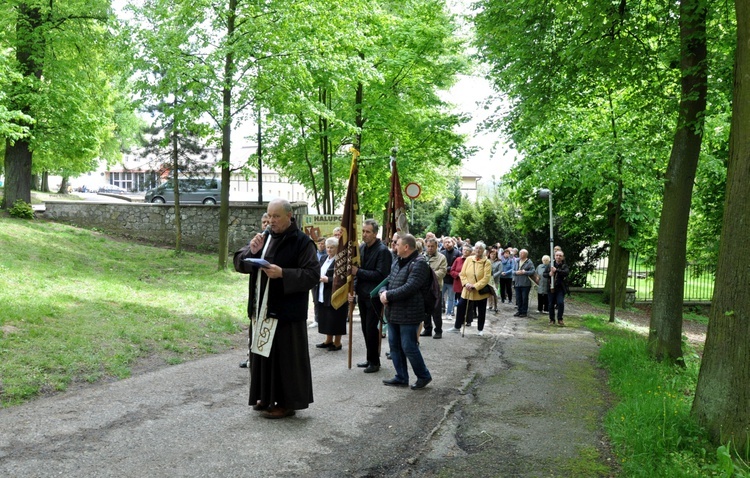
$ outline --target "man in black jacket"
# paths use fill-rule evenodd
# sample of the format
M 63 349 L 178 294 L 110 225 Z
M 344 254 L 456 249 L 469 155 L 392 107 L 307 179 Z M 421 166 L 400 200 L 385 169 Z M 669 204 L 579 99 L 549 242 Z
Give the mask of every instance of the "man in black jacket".
M 380 370 L 380 349 L 381 333 L 378 326 L 382 313 L 383 306 L 380 302 L 369 297 L 372 290 L 386 278 L 390 272 L 392 257 L 388 247 L 377 238 L 378 224 L 374 219 L 366 219 L 363 224 L 362 235 L 363 243 L 360 247 L 360 267 L 352 266 L 352 274 L 355 278 L 355 290 L 358 303 L 362 329 L 365 341 L 366 351 L 366 361 L 358 363 L 357 366 L 365 369 L 364 373 L 372 373 Z M 354 296 L 350 296 L 350 300 L 354 300 Z
M 569 268 L 564 259 L 564 253 L 560 250 L 556 250 L 554 254 L 554 261 L 544 273 L 544 277 L 549 277 L 548 305 L 550 322 L 551 325 L 555 324 L 555 309 L 557 309 L 557 324 L 564 327 L 564 321 L 563 317 L 564 311 L 564 297 L 567 290 L 566 279 L 569 273 Z
M 433 379 L 425 364 L 417 342 L 418 327 L 425 315 L 425 305 L 422 293 L 431 277 L 430 268 L 426 261 L 417 253 L 415 237 L 410 234 L 400 235 L 397 244 L 398 259 L 393 265 L 388 279 L 388 284 L 379 291 L 380 301 L 386 306 L 389 323 L 389 331 L 388 335 L 391 357 L 396 373 L 395 378 L 383 380 L 384 385 L 406 387 L 409 383 L 407 359 L 411 366 L 418 380 L 410 387 L 414 390 L 423 388 Z

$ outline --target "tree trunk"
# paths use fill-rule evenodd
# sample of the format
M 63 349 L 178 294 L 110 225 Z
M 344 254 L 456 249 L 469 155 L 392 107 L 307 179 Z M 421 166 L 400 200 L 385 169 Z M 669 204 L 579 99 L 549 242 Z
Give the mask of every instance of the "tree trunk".
M 230 151 L 231 145 L 232 113 L 232 84 L 234 80 L 235 64 L 231 48 L 226 54 L 223 76 L 224 78 L 222 94 L 222 120 L 221 127 L 222 131 L 221 194 L 219 217 L 218 271 L 227 270 L 228 254 L 229 193 L 231 173 L 231 155 Z M 230 0 L 227 14 L 227 44 L 231 44 L 234 40 L 237 5 L 237 0 Z
M 69 180 L 68 176 L 63 176 L 61 182 L 58 192 L 58 194 L 67 194 L 69 193 L 68 188 L 69 190 Z M 49 177 L 48 176 L 45 172 L 45 177 Z
M 177 118 L 173 117 L 172 142 L 172 173 L 174 189 L 175 232 L 175 251 L 178 255 L 182 253 L 181 243 L 182 239 L 181 218 L 180 190 L 179 177 L 179 149 L 178 134 L 176 130 L 177 124 Z M 177 100 L 175 96 L 174 104 L 177 105 Z
M 606 279 L 602 299 L 604 303 L 609 304 L 611 300 L 612 280 L 616 281 L 615 288 L 614 306 L 621 308 L 625 306 L 627 279 L 630 255 L 630 251 L 621 246 L 629 239 L 629 225 L 621 216 L 616 227 L 614 218 L 612 222 L 614 233 L 618 235 L 610 246 Z
M 356 114 L 355 119 L 355 125 L 357 129 L 357 133 L 356 133 L 353 147 L 359 152 L 361 152 L 362 132 L 366 120 L 363 116 L 364 86 L 362 82 L 358 82 L 355 98 L 355 110 Z M 359 55 L 361 60 L 365 59 L 364 53 L 360 52 Z
M 750 296 L 747 286 L 750 281 L 750 244 L 746 239 L 750 233 L 750 162 L 750 0 L 737 0 L 735 4 L 738 34 L 735 61 L 734 89 L 725 205 L 715 286 L 704 352 L 692 412 L 697 419 L 708 431 L 715 444 L 731 441 L 747 461 L 750 423 L 750 319 Z
M 49 174 L 47 171 L 43 171 L 41 175 L 41 181 L 39 190 L 42 192 L 48 193 L 50 192 L 49 179 Z
M 24 141 L 17 141 L 12 145 L 6 139 L 5 162 L 5 176 L 4 193 L 2 207 L 5 209 L 10 208 L 14 202 L 20 199 L 29 204 L 31 203 L 31 177 L 32 157 L 28 142 Z
M 320 202 L 320 194 L 317 187 L 314 171 L 310 157 L 306 136 L 305 129 L 304 117 L 300 114 L 298 118 L 300 122 L 300 134 L 302 138 L 303 152 L 303 156 L 308 169 L 308 173 L 310 177 L 313 191 L 313 196 L 315 200 L 315 206 L 318 214 L 322 214 Z
M 16 23 L 16 59 L 24 79 L 30 79 L 39 80 L 42 76 L 42 60 L 44 56 L 45 44 L 44 37 L 39 31 L 44 21 L 40 7 L 22 3 L 17 6 L 18 17 Z M 16 200 L 20 199 L 30 204 L 31 200 L 31 187 L 32 153 L 27 139 L 19 139 L 12 145 L 6 139 L 5 164 L 5 190 L 2 205 L 3 209 L 13 205 Z M 25 80 L 23 84 L 14 84 L 10 97 L 11 103 L 11 108 L 30 114 L 29 98 L 30 94 L 29 87 Z
M 319 148 L 319 153 L 321 160 L 321 168 L 323 175 L 323 204 L 324 214 L 332 214 L 334 207 L 332 202 L 331 185 L 331 165 L 329 162 L 329 142 L 328 138 L 329 130 L 329 125 L 328 121 L 323 115 L 319 115 L 318 120 Z M 323 107 L 327 107 L 327 90 L 323 87 L 319 87 L 319 101 Z
M 706 8 L 703 0 L 682 0 L 680 10 L 681 63 L 682 81 L 681 96 L 676 134 L 666 174 L 658 238 L 654 286 L 654 298 L 651 316 L 648 348 L 651 355 L 657 359 L 673 362 L 682 362 L 681 338 L 682 332 L 682 310 L 684 294 L 684 278 L 686 259 L 687 232 L 693 186 L 701 147 L 707 91 L 706 36 Z

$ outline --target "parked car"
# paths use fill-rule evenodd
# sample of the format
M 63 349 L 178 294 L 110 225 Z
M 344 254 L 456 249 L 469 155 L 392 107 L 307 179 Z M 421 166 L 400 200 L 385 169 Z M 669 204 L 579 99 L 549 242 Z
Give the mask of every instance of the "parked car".
M 104 193 L 125 194 L 128 192 L 127 190 L 118 186 L 109 184 L 111 185 L 102 186 L 96 192 L 100 194 Z
M 214 205 L 220 203 L 221 180 L 214 178 L 185 178 L 179 180 L 180 204 L 195 204 Z M 174 204 L 174 192 L 173 181 L 170 180 L 163 184 L 146 192 L 145 201 L 151 203 L 170 204 Z

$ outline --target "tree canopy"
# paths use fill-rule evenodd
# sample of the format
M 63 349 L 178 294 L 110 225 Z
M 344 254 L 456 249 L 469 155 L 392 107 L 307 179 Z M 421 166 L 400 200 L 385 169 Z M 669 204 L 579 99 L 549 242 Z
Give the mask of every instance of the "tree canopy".
M 614 238 L 614 219 L 620 190 L 623 197 L 619 214 L 630 233 L 615 243 L 626 251 L 637 251 L 653 260 L 664 175 L 676 124 L 679 93 L 679 53 L 678 4 L 593 1 L 553 1 L 544 9 L 529 8 L 528 2 L 483 0 L 477 3 L 475 19 L 479 57 L 490 65 L 488 77 L 500 93 L 507 95 L 512 105 L 509 114 L 498 114 L 489 126 L 505 133 L 522 158 L 505 179 L 512 188 L 511 198 L 519 204 L 522 215 L 519 223 L 530 230 L 541 219 L 545 206 L 532 195 L 536 188 L 545 187 L 555 191 L 555 221 L 560 235 L 587 238 L 592 246 L 604 238 L 611 244 Z M 709 24 L 710 51 L 708 124 L 713 128 L 707 138 L 715 166 L 726 160 L 727 84 L 731 75 L 724 62 L 716 60 L 731 54 L 732 21 L 721 15 L 713 15 Z M 700 168 L 712 181 L 700 174 L 697 181 L 707 186 L 718 178 L 716 167 Z M 703 208 L 703 230 L 716 230 L 715 215 Z M 716 193 L 699 187 L 698 195 L 715 204 Z
M 6 193 L 4 200 L 27 199 L 31 172 L 51 172 L 67 176 L 91 171 L 98 160 L 113 161 L 120 157 L 120 146 L 113 139 L 118 129 L 115 120 L 119 118 L 124 124 L 129 123 L 125 118 L 133 112 L 114 66 L 119 51 L 113 46 L 112 28 L 116 28 L 108 1 L 65 1 L 11 0 L 0 6 L 0 70 L 4 73 L 0 82 L 3 92 L 0 96 L 0 132 L 6 141 L 5 155 Z

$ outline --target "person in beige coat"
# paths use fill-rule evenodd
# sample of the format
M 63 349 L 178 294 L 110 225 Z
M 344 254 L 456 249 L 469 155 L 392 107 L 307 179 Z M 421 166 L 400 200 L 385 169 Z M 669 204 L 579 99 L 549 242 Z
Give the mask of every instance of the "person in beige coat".
M 469 314 L 476 305 L 477 318 L 477 334 L 482 336 L 484 327 L 487 303 L 487 299 L 491 296 L 491 292 L 483 293 L 480 291 L 487 286 L 492 279 L 492 274 L 491 261 L 485 257 L 486 246 L 483 242 L 479 241 L 475 244 L 473 251 L 473 255 L 466 258 L 461 271 L 460 276 L 463 287 L 461 295 L 463 308 L 462 306 L 457 315 L 456 328 L 459 328 L 467 314 L 467 306 Z

